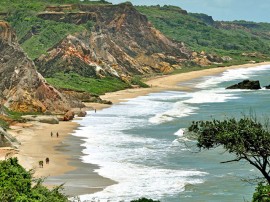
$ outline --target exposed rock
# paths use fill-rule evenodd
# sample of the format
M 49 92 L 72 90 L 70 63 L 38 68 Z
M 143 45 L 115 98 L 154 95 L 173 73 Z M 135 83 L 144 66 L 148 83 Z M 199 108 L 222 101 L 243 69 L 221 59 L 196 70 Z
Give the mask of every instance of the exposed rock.
M 55 21 L 68 23 L 81 24 L 87 23 L 88 20 L 95 22 L 97 21 L 97 17 L 96 13 L 90 12 L 68 12 L 70 13 L 62 12 L 43 12 L 36 15 L 39 17 L 46 20 L 53 20 Z
M 79 117 L 85 117 L 87 113 L 86 112 L 84 109 L 78 108 L 74 108 L 70 111 L 75 112 L 73 113 Z
M 260 83 L 257 79 L 257 81 L 244 80 L 245 81 L 240 82 L 237 84 L 227 87 L 226 89 L 247 89 L 256 90 L 261 89 Z
M 88 114 L 84 111 L 81 111 L 76 115 L 79 117 L 84 117 Z
M 206 57 L 207 56 L 200 58 L 199 57 L 194 59 L 193 61 L 197 64 L 201 66 L 207 66 L 211 64 L 211 60 L 210 62 Z
M 1 127 L 0 128 L 0 147 L 7 147 L 11 146 L 17 148 L 19 148 L 17 147 L 21 144 L 20 143 L 17 139 L 7 132 Z
M 214 63 L 222 63 L 224 60 L 220 57 L 214 54 L 207 54 L 207 56 L 206 56 L 208 60 Z
M 63 120 L 66 121 L 72 120 L 74 118 L 75 114 L 74 112 L 70 110 L 70 111 L 67 112 L 64 116 Z
M 83 91 L 78 91 L 66 89 L 60 89 L 60 92 L 70 99 L 75 99 L 79 100 L 83 102 L 90 102 L 101 103 L 102 101 L 102 99 L 97 95 L 93 94 Z M 80 108 L 85 107 L 84 104 L 83 106 L 79 106 Z
M 77 6 L 73 4 L 68 4 L 64 5 L 50 6 L 46 6 L 45 11 L 49 11 L 50 12 L 54 11 L 55 12 L 70 11 L 77 8 Z
M 213 16 L 209 16 L 205 14 L 199 13 L 190 13 L 188 14 L 200 20 L 209 25 L 213 26 L 215 23 L 215 22 L 212 17 Z
M 113 76 L 121 79 L 121 75 L 126 75 L 143 74 L 157 72 L 162 72 L 166 73 L 170 72 L 174 69 L 174 65 L 178 65 L 191 58 L 191 53 L 186 48 L 184 44 L 170 40 L 152 26 L 147 19 L 147 17 L 138 12 L 130 3 L 125 3 L 118 5 L 105 5 L 101 6 L 89 5 L 78 5 L 77 9 L 84 13 L 91 13 L 91 16 L 96 16 L 96 22 L 91 32 L 78 33 L 74 35 L 69 35 L 54 47 L 48 50 L 48 54 L 42 56 L 35 61 L 42 75 L 50 77 L 57 72 L 75 72 L 83 76 L 100 77 Z M 42 18 L 58 20 L 53 13 L 51 17 L 48 13 Z M 65 17 L 72 14 L 65 13 L 65 15 L 61 20 L 71 21 Z
M 43 123 L 56 124 L 60 123 L 59 122 L 58 118 L 56 116 L 44 115 L 26 115 L 22 116 L 23 119 L 27 121 L 35 121 Z
M 6 22 L 0 21 L 0 98 L 1 104 L 13 111 L 28 112 L 42 112 L 49 111 L 58 113 L 62 113 L 66 111 L 70 108 L 70 104 L 64 96 L 54 88 L 46 82 L 44 78 L 37 72 L 34 64 L 27 56 L 19 46 L 17 42 L 16 37 L 10 26 Z
M 268 85 L 263 87 L 267 88 L 265 89 L 270 89 L 270 85 Z
M 216 20 L 215 25 L 215 27 L 220 29 L 231 30 L 239 30 L 237 29 L 241 30 L 245 30 L 248 31 L 248 28 L 245 27 L 239 24 L 232 23 L 222 22 L 224 21 L 218 22 Z
M 222 56 L 221 58 L 223 62 L 228 62 L 232 60 L 233 59 L 229 56 Z

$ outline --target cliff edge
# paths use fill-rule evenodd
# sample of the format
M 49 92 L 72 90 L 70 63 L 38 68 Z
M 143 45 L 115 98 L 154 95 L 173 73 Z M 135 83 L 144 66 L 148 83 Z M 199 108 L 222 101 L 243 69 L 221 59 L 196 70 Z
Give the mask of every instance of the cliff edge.
M 25 112 L 41 112 L 50 111 L 56 113 L 61 113 L 65 112 L 70 108 L 70 104 L 66 98 L 52 86 L 48 84 L 45 80 L 37 71 L 34 63 L 31 61 L 20 47 L 17 41 L 15 33 L 7 22 L 3 21 L 0 21 L 0 100 L 2 105 L 14 111 Z
M 109 76 L 117 77 L 123 79 L 128 76 L 162 72 L 167 73 L 180 67 L 183 62 L 189 60 L 191 54 L 182 43 L 171 40 L 165 36 L 151 25 L 146 16 L 137 11 L 130 2 L 117 5 L 105 5 L 101 6 L 89 5 L 78 5 L 76 9 L 78 9 L 79 13 L 62 13 L 49 11 L 40 13 L 38 17 L 48 20 L 71 23 L 80 24 L 86 19 L 93 24 L 91 29 L 77 34 L 69 35 L 56 45 L 48 50 L 47 54 L 40 57 L 35 61 L 41 74 L 46 77 L 50 77 L 59 72 L 75 72 L 83 76 L 99 78 Z

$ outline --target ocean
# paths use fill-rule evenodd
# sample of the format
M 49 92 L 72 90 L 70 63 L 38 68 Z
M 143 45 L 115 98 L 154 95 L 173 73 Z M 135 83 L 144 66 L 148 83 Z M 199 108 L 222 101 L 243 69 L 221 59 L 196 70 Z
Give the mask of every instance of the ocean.
M 270 69 L 269 64 L 253 68 L 229 70 L 219 75 L 204 77 L 180 84 L 193 88 L 192 92 L 169 91 L 154 93 L 125 101 L 97 112 L 89 111 L 86 117 L 78 121 L 81 126 L 73 135 L 79 137 L 84 140 L 82 162 L 101 166 L 95 171 L 100 175 L 111 179 L 119 183 L 108 187 L 101 192 L 80 196 L 81 200 L 92 201 L 129 201 L 143 197 L 155 199 L 166 202 L 210 202 L 214 201 L 229 202 L 251 200 L 255 185 L 245 181 L 259 174 L 252 166 L 245 162 L 223 164 L 219 162 L 234 159 L 233 154 L 228 154 L 221 148 L 199 151 L 196 147 L 196 142 L 187 138 L 183 132 L 190 125 L 192 121 L 201 120 L 224 119 L 228 117 L 238 117 L 252 113 L 259 118 L 270 115 L 269 95 L 270 90 L 263 89 L 258 91 L 246 90 L 226 90 L 225 87 L 239 82 L 245 79 L 260 80 L 261 86 L 270 85 L 269 75 Z

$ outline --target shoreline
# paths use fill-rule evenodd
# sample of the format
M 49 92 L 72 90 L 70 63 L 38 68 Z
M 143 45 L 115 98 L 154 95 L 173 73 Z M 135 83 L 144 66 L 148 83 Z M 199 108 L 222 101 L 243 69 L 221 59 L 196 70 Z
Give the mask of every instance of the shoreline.
M 102 99 L 109 100 L 114 104 L 125 101 L 125 100 L 134 98 L 139 96 L 143 96 L 152 93 L 159 92 L 169 90 L 190 91 L 194 89 L 183 86 L 181 86 L 178 84 L 191 80 L 208 76 L 213 76 L 232 69 L 250 68 L 260 66 L 266 65 L 270 65 L 270 62 L 261 62 L 263 63 L 250 64 L 236 65 L 225 67 L 219 67 L 215 68 L 205 69 L 183 73 L 168 75 L 159 76 L 152 78 L 146 80 L 145 83 L 152 87 L 148 88 L 127 89 L 119 91 L 107 93 L 104 95 L 100 96 Z M 86 107 L 95 107 L 95 103 L 89 103 Z M 101 109 L 107 107 L 101 105 Z
M 46 185 L 53 186 L 59 185 L 66 181 L 65 188 L 66 190 L 73 195 L 80 195 L 100 191 L 116 182 L 98 175 L 94 170 L 98 169 L 98 165 L 87 164 L 82 162 L 80 158 L 83 154 L 82 152 L 83 148 L 81 145 L 84 141 L 77 137 L 70 135 L 76 130 L 80 130 L 80 125 L 75 122 L 61 122 L 53 125 L 34 122 L 30 122 L 23 124 L 19 124 L 12 126 L 9 132 L 17 138 L 22 144 L 19 148 L 18 154 L 13 155 L 18 157 L 19 161 L 27 170 L 34 169 L 35 171 L 34 177 L 50 177 L 45 181 Z M 126 101 L 129 99 L 146 95 L 150 93 L 172 90 L 189 91 L 193 89 L 177 85 L 180 83 L 206 76 L 216 75 L 231 69 L 248 68 L 265 65 L 270 65 L 270 62 L 264 62 L 264 63 L 237 65 L 237 66 L 222 67 L 207 69 L 178 74 L 161 76 L 149 79 L 146 82 L 151 88 L 128 89 L 110 93 L 100 96 L 102 99 L 109 100 L 114 104 Z M 92 103 L 86 103 L 86 106 L 97 110 L 101 110 L 108 107 L 111 107 L 111 105 Z M 43 159 L 44 163 L 44 168 L 38 168 L 38 161 Z M 59 133 L 59 138 L 49 136 L 52 131 L 54 134 Z M 45 165 L 45 158 L 50 157 L 50 163 Z

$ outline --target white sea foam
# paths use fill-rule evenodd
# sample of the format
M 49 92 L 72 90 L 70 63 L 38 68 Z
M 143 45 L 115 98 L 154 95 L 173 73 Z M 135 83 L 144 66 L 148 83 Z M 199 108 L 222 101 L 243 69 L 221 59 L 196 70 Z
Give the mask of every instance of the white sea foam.
M 198 109 L 197 107 L 193 107 L 183 103 L 183 101 L 178 101 L 180 102 L 176 102 L 173 106 L 173 108 L 161 113 L 157 114 L 149 119 L 149 122 L 155 124 L 160 124 L 162 123 L 171 121 L 175 119 L 176 118 L 185 117 L 190 115 L 194 113 L 194 111 Z
M 160 113 L 155 114 L 154 116 L 149 118 L 149 122 L 153 124 L 159 124 L 172 121 L 177 118 L 186 117 L 196 113 L 196 111 L 200 108 L 193 104 L 214 103 L 221 103 L 226 102 L 233 99 L 237 99 L 240 98 L 236 95 L 238 91 L 226 91 L 222 88 L 214 88 L 216 89 L 207 90 L 203 90 L 191 93 L 187 93 L 186 95 L 182 97 L 182 99 L 174 104 L 171 104 L 171 108 L 165 111 L 165 110 Z
M 169 196 L 184 191 L 185 185 L 188 184 L 196 184 L 201 183 L 204 181 L 200 178 L 208 173 L 196 171 L 185 171 L 177 170 L 161 169 L 150 167 L 140 166 L 136 166 L 132 164 L 110 164 L 110 167 L 102 168 L 100 173 L 111 173 L 110 177 L 118 181 L 119 183 L 112 186 L 108 187 L 103 191 L 95 194 L 80 196 L 81 200 L 92 200 L 93 198 L 97 198 L 101 201 L 129 201 L 142 197 L 146 197 L 150 198 L 159 199 L 166 195 Z
M 224 89 L 215 89 L 211 90 L 203 90 L 196 92 L 193 93 L 191 98 L 187 100 L 184 101 L 184 103 L 194 104 L 211 103 L 220 103 L 225 102 L 232 99 L 238 99 L 239 97 L 232 93 L 225 92 Z
M 200 83 L 196 85 L 196 88 L 201 88 L 206 89 L 204 88 L 216 87 L 218 83 L 219 84 L 223 82 L 230 81 L 234 80 L 241 79 L 241 80 L 250 78 L 250 76 L 255 76 L 256 72 L 269 70 L 270 66 L 268 65 L 263 65 L 259 66 L 250 68 L 246 68 L 234 69 L 228 70 L 222 73 L 221 76 L 217 76 L 213 77 L 214 76 L 208 77 L 204 77 L 206 78 L 205 81 Z
M 181 128 L 176 132 L 173 134 L 180 137 L 184 137 L 183 136 L 185 132 L 185 128 Z
M 162 138 L 155 138 L 155 134 L 133 134 L 132 132 L 144 127 L 153 127 L 153 124 L 159 124 L 196 113 L 202 103 L 218 103 L 225 102 L 231 99 L 237 99 L 240 92 L 236 91 L 226 90 L 216 87 L 217 84 L 226 80 L 231 81 L 236 75 L 240 78 L 247 78 L 248 74 L 252 74 L 256 71 L 244 69 L 246 72 L 239 71 L 231 72 L 231 70 L 219 77 L 209 78 L 198 86 L 204 89 L 198 92 L 193 92 L 187 93 L 170 91 L 143 96 L 95 113 L 90 112 L 87 117 L 79 121 L 84 127 L 80 128 L 74 135 L 81 137 L 85 140 L 82 161 L 86 163 L 92 163 L 101 166 L 95 171 L 103 176 L 119 182 L 117 184 L 108 187 L 103 191 L 94 194 L 81 196 L 81 200 L 98 201 L 129 201 L 136 198 L 145 197 L 156 199 L 162 199 L 163 197 L 175 195 L 184 190 L 187 184 L 192 184 L 203 183 L 207 173 L 199 170 L 189 169 L 182 169 L 180 165 L 170 167 L 165 160 L 173 154 L 184 152 L 188 149 L 184 147 L 183 141 L 190 141 L 185 137 L 183 127 L 173 134 L 179 137 L 175 140 Z
M 74 135 L 83 138 L 85 142 L 81 145 L 84 146 L 83 152 L 85 155 L 81 158 L 83 162 L 88 163 L 96 164 L 100 166 L 96 171 L 102 176 L 109 178 L 118 182 L 117 184 L 108 187 L 101 192 L 89 195 L 81 196 L 81 200 L 100 201 L 129 201 L 141 197 L 160 198 L 178 193 L 184 190 L 186 184 L 195 184 L 203 182 L 203 176 L 208 173 L 194 170 L 171 169 L 168 167 L 163 167 L 164 160 L 172 149 L 171 142 L 161 139 L 157 139 L 141 135 L 130 134 L 125 130 L 147 126 L 147 117 L 155 114 L 161 110 L 166 110 L 173 105 L 169 102 L 161 106 L 162 102 L 159 97 L 153 94 L 153 95 L 141 97 L 129 101 L 95 113 L 91 113 L 79 122 L 83 127 L 76 131 Z M 180 94 L 166 93 L 167 96 L 181 96 Z M 176 152 L 181 149 L 175 148 Z

